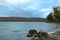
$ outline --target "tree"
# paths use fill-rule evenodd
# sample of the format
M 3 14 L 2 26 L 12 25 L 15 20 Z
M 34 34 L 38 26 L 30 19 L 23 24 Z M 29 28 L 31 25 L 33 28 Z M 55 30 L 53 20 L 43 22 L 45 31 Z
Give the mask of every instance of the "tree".
M 50 13 L 47 17 L 48 20 L 51 21 L 55 20 L 56 22 L 60 22 L 60 6 L 55 7 L 53 9 L 53 13 Z M 53 15 L 52 16 L 52 14 L 53 14 Z
M 54 10 L 54 16 L 56 21 L 59 22 L 60 20 L 60 7 L 55 7 Z
M 51 12 L 47 17 L 48 20 L 51 21 L 53 20 L 53 17 Z

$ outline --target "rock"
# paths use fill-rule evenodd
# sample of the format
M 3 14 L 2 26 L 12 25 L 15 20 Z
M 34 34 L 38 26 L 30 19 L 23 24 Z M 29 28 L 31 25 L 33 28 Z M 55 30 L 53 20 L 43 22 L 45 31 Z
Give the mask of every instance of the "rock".
M 30 34 L 28 34 L 27 37 L 32 37 L 32 35 Z
M 29 34 L 36 34 L 38 32 L 35 30 L 29 30 Z
M 46 37 L 47 38 L 48 37 L 48 33 L 46 32 L 42 32 L 42 35 Z
M 40 37 L 42 32 L 39 32 L 35 35 L 38 37 Z
M 33 38 L 31 39 L 33 40 L 38 40 L 39 37 L 35 37 Z
M 43 36 L 45 36 L 47 38 L 48 37 L 48 33 L 46 32 L 38 32 L 37 35 L 38 37 Z
M 52 34 L 49 34 L 49 38 L 50 40 L 54 40 L 55 38 L 56 37 Z
M 49 34 L 49 38 L 52 40 L 53 39 L 54 40 L 58 40 L 59 39 L 60 40 L 60 30 L 55 30 Z
M 31 37 L 35 35 L 36 33 L 37 35 L 37 31 L 35 30 L 29 30 L 27 37 Z
M 48 39 L 48 33 L 46 32 L 39 32 L 31 39 L 34 40 L 43 40 L 41 39 L 46 40 Z

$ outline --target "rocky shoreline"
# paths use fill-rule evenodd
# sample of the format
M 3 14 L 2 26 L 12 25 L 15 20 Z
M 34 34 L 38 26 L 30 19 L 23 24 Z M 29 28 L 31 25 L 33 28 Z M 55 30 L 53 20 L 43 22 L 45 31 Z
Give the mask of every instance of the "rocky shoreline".
M 59 40 L 60 40 L 60 30 L 58 29 L 59 30 L 55 30 L 51 32 L 50 33 L 49 35 L 50 39 Z
M 51 32 L 38 32 L 35 30 L 29 30 L 28 35 L 27 33 L 27 37 L 31 37 L 31 40 L 60 40 L 60 30 L 55 30 Z

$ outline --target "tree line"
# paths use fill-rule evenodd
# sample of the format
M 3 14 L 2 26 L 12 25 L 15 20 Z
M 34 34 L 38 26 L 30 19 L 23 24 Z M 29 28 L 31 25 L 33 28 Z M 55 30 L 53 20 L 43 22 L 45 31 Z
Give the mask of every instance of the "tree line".
M 47 17 L 48 20 L 52 22 L 60 22 L 60 6 L 57 6 L 53 8 L 53 12 L 50 12 L 48 16 Z

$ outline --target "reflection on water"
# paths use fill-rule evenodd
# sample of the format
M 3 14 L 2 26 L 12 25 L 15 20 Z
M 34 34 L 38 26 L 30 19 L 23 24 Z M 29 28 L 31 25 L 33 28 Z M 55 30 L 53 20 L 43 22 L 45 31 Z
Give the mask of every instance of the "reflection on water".
M 31 40 L 26 37 L 27 32 L 31 29 L 35 29 L 39 31 L 44 31 L 48 32 L 52 31 L 56 29 L 60 29 L 60 25 L 58 24 L 50 23 L 38 22 L 0 22 L 0 40 Z

